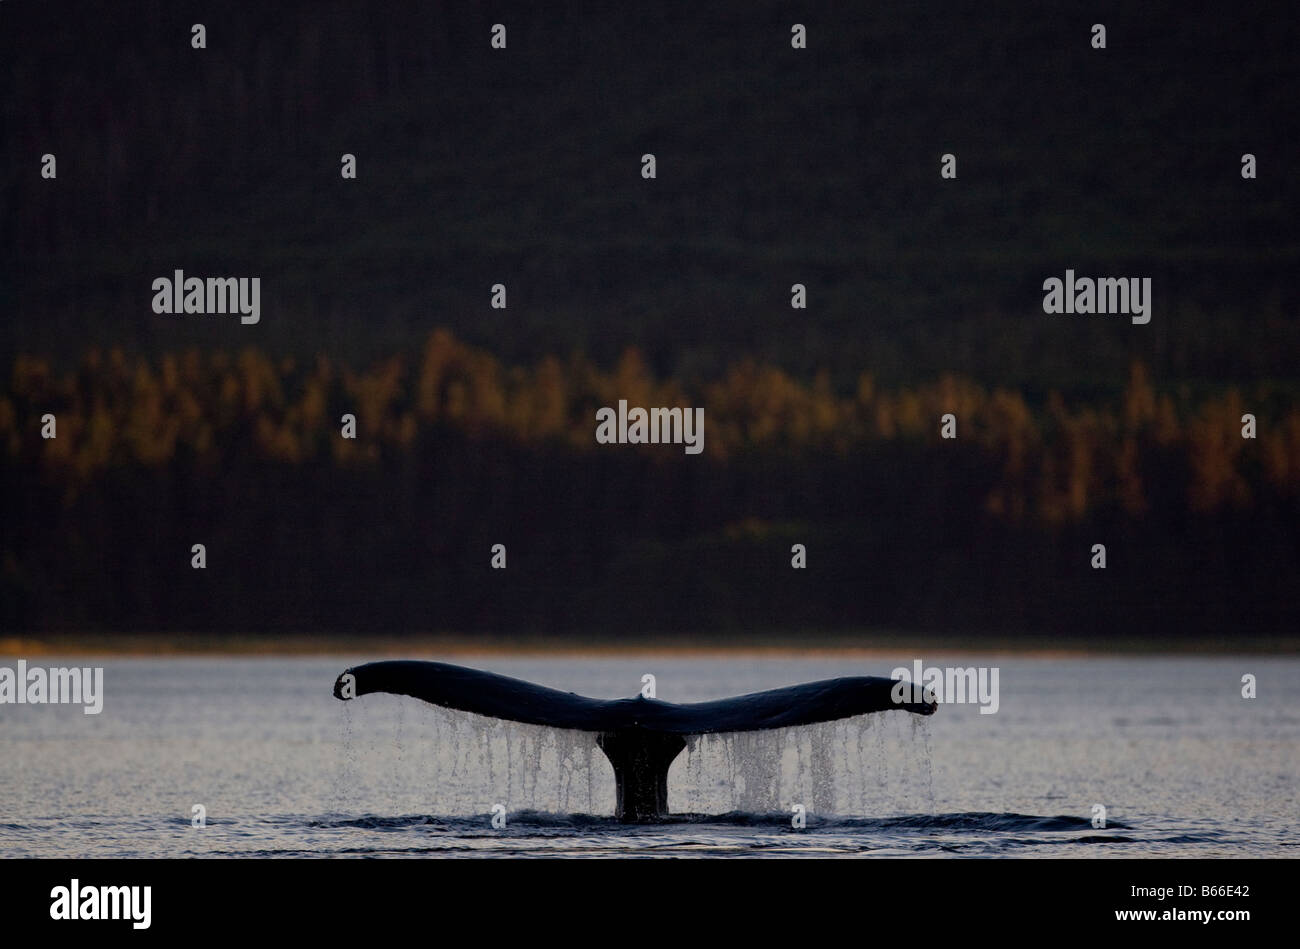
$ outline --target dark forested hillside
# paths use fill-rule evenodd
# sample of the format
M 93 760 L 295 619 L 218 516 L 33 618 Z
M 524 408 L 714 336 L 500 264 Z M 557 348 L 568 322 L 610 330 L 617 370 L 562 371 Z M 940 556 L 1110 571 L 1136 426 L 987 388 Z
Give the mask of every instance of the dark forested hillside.
M 1084 3 L 918 2 L 747 3 L 213 2 L 4 2 L 0 7 L 0 619 L 3 629 L 633 631 L 891 627 L 1132 637 L 1291 635 L 1299 628 L 1300 344 L 1297 18 L 1289 4 Z M 619 401 L 705 410 L 705 451 L 597 444 L 594 412 Z M 1150 319 L 1044 312 L 1044 279 L 1067 275 L 1151 279 Z M 154 280 L 175 273 L 259 280 L 259 318 L 154 312 Z M 495 543 L 508 548 L 507 570 L 487 568 Z M 793 545 L 806 545 L 808 569 L 791 569 Z M 1106 570 L 1090 566 L 1092 545 L 1107 545 Z M 957 438 L 939 438 L 942 415 L 953 414 Z M 341 437 L 342 416 L 356 415 L 357 439 Z M 494 23 L 508 29 L 505 49 L 489 45 Z M 792 47 L 792 24 L 806 26 L 807 48 Z
M 1292 377 L 1297 346 L 1296 103 L 1300 98 L 1295 26 L 1286 4 L 1216 4 L 1189 17 L 1183 3 L 985 3 L 505 4 L 277 0 L 273 3 L 101 2 L 9 3 L 0 8 L 0 174 L 4 349 L 74 356 L 90 343 L 156 353 L 194 343 L 374 358 L 417 349 L 435 325 L 518 363 L 579 349 L 608 364 L 631 344 L 667 375 L 716 375 L 743 353 L 806 376 L 823 368 L 843 387 L 865 368 L 891 384 L 956 371 L 986 382 L 1084 394 L 1121 379 L 1135 357 L 1160 377 L 1199 384 Z M 170 271 L 262 276 L 265 317 L 255 329 L 158 319 L 149 309 L 149 280 Z M 1041 312 L 1042 280 L 1065 270 L 1154 278 L 1154 319 L 1141 329 L 1114 318 L 1050 319 Z M 489 286 L 508 285 L 509 309 L 489 308 Z M 790 285 L 808 286 L 808 310 L 790 310 Z M 39 179 L 42 154 L 57 155 L 58 181 Z M 340 180 L 341 154 L 357 155 L 358 179 Z M 494 22 L 509 27 L 507 50 L 488 47 Z M 1107 49 L 1090 48 L 1090 24 L 1108 26 Z M 941 154 L 957 156 L 958 178 L 939 179 Z M 790 48 L 793 22 L 807 25 L 808 49 Z M 1241 179 L 1240 156 L 1257 155 L 1258 179 Z M 657 180 L 639 177 L 642 154 L 657 155 Z M 207 26 L 207 49 L 190 48 L 191 24 Z
M 654 375 L 633 351 L 607 373 L 579 358 L 511 368 L 439 331 L 414 365 L 395 357 L 362 372 L 327 361 L 275 363 L 256 351 L 165 354 L 158 362 L 93 351 L 64 375 L 38 360 L 19 360 L 0 404 L 0 488 L 7 510 L 0 564 L 0 623 L 11 629 L 139 629 L 574 632 L 602 633 L 885 627 L 980 632 L 1223 639 L 1295 633 L 1300 616 L 1294 591 L 1300 555 L 1300 411 L 1261 387 L 1199 402 L 1154 387 L 1142 365 L 1133 366 L 1116 403 L 1068 404 L 1057 394 L 1035 410 L 1016 392 L 948 376 L 915 388 L 888 390 L 863 374 L 852 397 L 837 397 L 823 378 L 806 386 L 776 368 L 743 362 L 697 389 Z M 678 445 L 600 446 L 594 438 L 596 408 L 623 399 L 638 405 L 704 405 L 704 451 L 695 457 Z M 1242 439 L 1242 415 L 1257 414 L 1258 438 Z M 506 547 L 506 570 L 488 569 L 494 544 Z M 939 437 L 944 412 L 956 418 L 955 440 Z M 40 437 L 46 412 L 57 417 L 57 438 Z M 1091 568 L 1096 543 L 1107 546 L 1106 570 Z M 806 548 L 807 569 L 791 569 L 794 544 Z M 357 438 L 342 438 L 344 414 L 355 415 Z M 205 569 L 191 569 L 196 542 L 206 549 Z

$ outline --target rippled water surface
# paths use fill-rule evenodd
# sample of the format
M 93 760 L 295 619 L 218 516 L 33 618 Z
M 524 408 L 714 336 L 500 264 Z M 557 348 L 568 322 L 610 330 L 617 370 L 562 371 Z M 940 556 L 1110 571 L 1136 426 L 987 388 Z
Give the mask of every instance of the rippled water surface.
M 614 777 L 591 735 L 503 723 L 383 694 L 340 703 L 330 693 L 337 673 L 363 658 L 30 660 L 41 665 L 102 665 L 105 669 L 105 710 L 89 717 L 78 707 L 0 705 L 0 851 L 6 856 L 409 856 L 704 855 L 1299 856 L 1300 659 L 1255 657 L 1044 659 L 932 655 L 926 665 L 998 666 L 1001 707 L 987 716 L 974 705 L 944 705 L 929 719 L 895 711 L 811 727 L 698 739 L 677 759 L 669 775 L 671 822 L 626 828 L 613 819 Z M 842 675 L 885 674 L 915 658 L 509 658 L 481 655 L 450 660 L 597 697 L 633 696 L 652 672 L 661 700 L 698 701 Z M 1241 698 L 1241 677 L 1257 676 L 1258 699 Z M 790 826 L 795 804 L 808 814 L 805 830 Z M 195 804 L 206 809 L 207 827 L 190 826 Z M 1106 807 L 1106 827 L 1093 827 L 1093 805 Z M 505 811 L 505 828 L 491 826 L 495 806 Z

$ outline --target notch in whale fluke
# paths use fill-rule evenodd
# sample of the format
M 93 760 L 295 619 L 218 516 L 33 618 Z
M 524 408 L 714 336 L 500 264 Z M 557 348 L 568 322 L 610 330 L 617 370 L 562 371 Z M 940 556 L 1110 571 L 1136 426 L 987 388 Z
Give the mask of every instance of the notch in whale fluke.
M 436 705 L 523 723 L 597 733 L 597 742 L 614 767 L 617 790 L 617 816 L 624 821 L 653 821 L 667 816 L 666 772 L 690 735 L 783 728 L 896 709 L 929 715 L 938 705 L 928 693 L 919 701 L 895 701 L 897 680 L 880 677 L 844 677 L 707 702 L 679 704 L 641 697 L 607 700 L 594 699 L 479 670 L 430 661 L 391 660 L 364 664 L 345 671 L 334 684 L 334 696 L 343 699 L 345 677 L 351 675 L 356 696 L 379 692 L 408 695 Z M 910 699 L 911 688 L 899 691 Z

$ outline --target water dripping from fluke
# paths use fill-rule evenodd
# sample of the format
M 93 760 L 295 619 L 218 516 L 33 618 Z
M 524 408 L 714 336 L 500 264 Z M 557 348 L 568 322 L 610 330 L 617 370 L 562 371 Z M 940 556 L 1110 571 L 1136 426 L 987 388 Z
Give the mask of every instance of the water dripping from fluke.
M 930 692 L 917 696 L 893 679 L 871 676 L 836 678 L 706 702 L 679 704 L 642 697 L 606 700 L 589 698 L 489 672 L 431 661 L 391 660 L 364 664 L 345 671 L 334 684 L 334 696 L 344 700 L 378 692 L 410 696 L 441 707 L 562 732 L 587 733 L 611 764 L 615 782 L 615 818 L 624 823 L 658 823 L 676 820 L 669 807 L 668 772 L 683 750 L 709 746 L 700 739 L 715 736 L 723 742 L 730 784 L 741 810 L 786 810 L 789 793 L 800 794 L 815 810 L 827 812 L 842 795 L 833 778 L 837 763 L 851 763 L 856 750 L 865 746 L 859 733 L 868 714 L 900 710 L 919 715 L 932 715 L 938 706 Z M 785 736 L 759 743 L 753 733 L 788 729 L 811 725 L 807 754 L 800 745 L 796 758 L 811 764 L 807 788 L 787 791 L 775 771 L 788 759 Z M 550 748 L 558 762 L 572 757 L 576 746 L 552 737 Z M 534 765 L 546 746 L 522 740 L 518 745 Z M 483 741 L 488 772 L 494 771 L 493 740 Z M 509 772 L 511 740 L 506 736 L 507 781 L 495 784 L 515 790 Z M 857 732 L 843 732 L 844 719 L 856 723 Z M 860 799 L 861 787 L 851 790 L 849 800 Z M 530 789 L 536 793 L 535 769 Z

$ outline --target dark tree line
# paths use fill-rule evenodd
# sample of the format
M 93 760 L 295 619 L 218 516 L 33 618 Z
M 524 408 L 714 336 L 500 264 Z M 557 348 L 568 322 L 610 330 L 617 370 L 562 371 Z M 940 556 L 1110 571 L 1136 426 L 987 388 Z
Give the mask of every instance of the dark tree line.
M 397 356 L 361 373 L 320 359 L 308 367 L 255 352 L 166 355 L 155 361 L 94 352 L 62 374 L 40 359 L 18 359 L 0 403 L 0 485 L 6 512 L 0 572 L 3 625 L 10 630 L 88 629 L 247 632 L 306 631 L 664 632 L 880 628 L 1092 634 L 1099 637 L 1274 634 L 1294 631 L 1300 544 L 1300 413 L 1263 390 L 1189 402 L 1156 388 L 1136 364 L 1118 404 L 1068 405 L 1057 395 L 1040 405 L 951 376 L 912 389 L 882 390 L 865 374 L 848 394 L 749 361 L 697 389 L 654 376 L 634 351 L 606 371 L 577 357 L 511 368 L 439 331 L 413 367 Z M 678 446 L 596 445 L 594 409 L 624 398 L 634 405 L 704 405 L 705 452 L 691 457 Z M 1089 567 L 1094 543 L 1107 545 L 1107 569 Z M 792 545 L 806 545 L 808 569 L 791 568 Z M 507 569 L 490 569 L 490 549 L 505 544 Z M 940 438 L 941 416 L 954 415 L 957 439 Z M 207 568 L 190 567 L 194 543 L 206 545 Z M 1242 438 L 1245 414 L 1256 415 L 1257 438 Z M 356 416 L 357 439 L 342 437 L 344 415 Z M 47 412 L 55 418 L 57 438 L 41 438 Z

